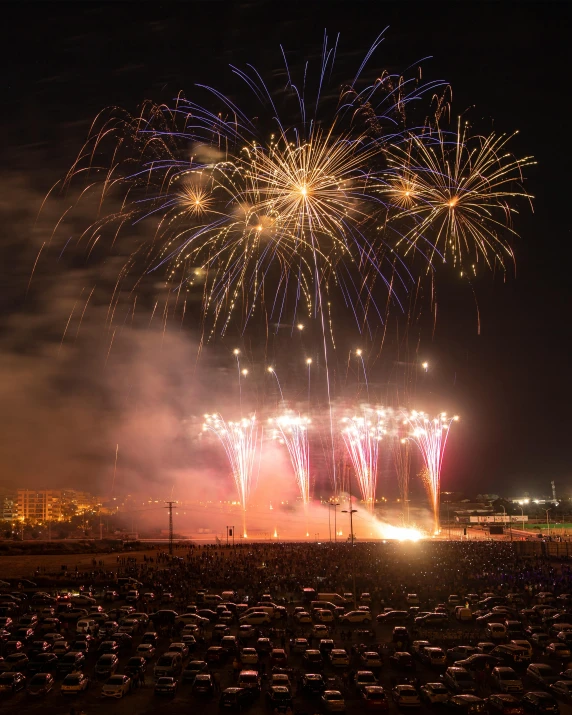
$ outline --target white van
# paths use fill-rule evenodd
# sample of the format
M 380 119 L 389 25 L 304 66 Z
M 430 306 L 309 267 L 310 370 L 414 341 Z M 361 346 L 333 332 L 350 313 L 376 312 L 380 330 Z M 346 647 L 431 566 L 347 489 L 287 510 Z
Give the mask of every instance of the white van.
M 344 605 L 347 600 L 337 593 L 317 593 L 317 600 L 322 601 L 327 601 L 333 604 L 340 605 Z
M 264 612 L 268 614 L 271 618 L 275 618 L 275 608 L 272 604 L 272 606 L 257 606 L 248 608 L 242 615 L 249 615 L 255 612 Z
M 218 605 L 221 601 L 222 603 L 223 599 L 220 595 L 214 594 L 205 594 L 203 600 L 204 604 L 207 605 Z

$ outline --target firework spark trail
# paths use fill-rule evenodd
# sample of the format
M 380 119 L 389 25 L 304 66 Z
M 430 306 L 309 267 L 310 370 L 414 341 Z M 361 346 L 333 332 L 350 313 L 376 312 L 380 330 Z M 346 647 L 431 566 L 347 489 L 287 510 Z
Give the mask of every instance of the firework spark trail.
M 448 259 L 463 272 L 476 273 L 476 264 L 481 258 L 490 269 L 496 261 L 506 271 L 507 260 L 514 261 L 513 251 L 505 237 L 517 235 L 511 225 L 511 217 L 516 211 L 512 204 L 518 198 L 533 199 L 522 187 L 522 169 L 535 163 L 530 156 L 518 160 L 508 153 L 506 146 L 512 137 L 507 135 L 469 136 L 467 123 L 463 128 L 459 119 L 456 133 L 445 132 L 438 128 L 426 135 L 411 134 L 407 141 L 394 143 L 387 148 L 388 174 L 383 193 L 391 197 L 391 204 L 398 209 L 389 212 L 389 226 L 394 221 L 402 233 L 397 242 L 405 255 L 413 251 L 421 251 L 433 265 L 436 257 L 444 261 Z
M 286 445 L 303 502 L 306 508 L 310 498 L 310 454 L 308 432 L 310 418 L 289 412 L 269 420 L 272 430 L 272 437 Z
M 409 482 L 411 466 L 411 459 L 410 442 L 405 438 L 400 439 L 398 437 L 393 440 L 393 453 L 395 469 L 396 470 L 400 497 L 403 504 L 405 522 L 409 523 Z
M 434 534 L 440 533 L 439 516 L 440 485 L 442 464 L 451 424 L 454 421 L 458 421 L 458 416 L 448 418 L 445 412 L 432 419 L 422 412 L 413 411 L 405 414 L 404 421 L 412 430 L 408 438 L 416 444 L 420 451 L 425 468 L 423 477 L 429 496 L 434 517 Z
M 217 436 L 224 448 L 231 467 L 243 513 L 243 536 L 247 538 L 246 527 L 246 510 L 251 489 L 255 458 L 259 440 L 259 430 L 255 415 L 242 419 L 238 422 L 227 422 L 218 414 L 205 415 L 205 421 L 203 425 L 203 432 L 209 431 Z
M 344 419 L 341 432 L 357 478 L 362 498 L 370 510 L 374 508 L 376 496 L 379 444 L 385 433 L 385 411 L 365 406 L 361 408 L 362 415 Z

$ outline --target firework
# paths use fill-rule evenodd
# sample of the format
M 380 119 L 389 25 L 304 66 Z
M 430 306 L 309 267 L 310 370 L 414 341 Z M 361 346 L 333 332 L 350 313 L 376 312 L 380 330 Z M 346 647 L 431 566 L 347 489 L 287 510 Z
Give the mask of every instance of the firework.
M 303 502 L 306 508 L 310 498 L 310 457 L 308 431 L 310 419 L 294 413 L 289 412 L 269 420 L 272 430 L 272 437 L 286 445 Z
M 417 445 L 420 451 L 424 465 L 422 476 L 423 481 L 428 493 L 434 517 L 434 530 L 435 534 L 439 533 L 439 508 L 441 469 L 451 423 L 459 420 L 457 416 L 450 418 L 443 412 L 437 417 L 431 419 L 423 412 L 412 411 L 405 416 L 404 422 L 412 429 L 408 439 Z
M 379 444 L 385 433 L 385 411 L 365 406 L 361 409 L 361 415 L 344 419 L 341 432 L 357 478 L 362 498 L 371 511 L 374 507 L 376 496 Z
M 405 254 L 420 252 L 433 264 L 437 258 L 457 266 L 462 273 L 476 274 L 476 263 L 482 259 L 489 268 L 496 263 L 504 268 L 515 257 L 506 236 L 516 236 L 511 219 L 516 198 L 532 199 L 522 188 L 522 168 L 533 163 L 530 157 L 515 159 L 506 149 L 510 135 L 469 136 L 467 123 L 462 128 L 460 119 L 456 133 L 450 134 L 439 129 L 425 134 L 410 134 L 406 141 L 394 143 L 386 149 L 389 177 L 384 192 L 391 197 L 390 223 L 394 221 L 400 237 L 397 244 Z
M 243 513 L 243 535 L 246 539 L 246 511 L 252 483 L 255 458 L 258 445 L 259 429 L 255 416 L 244 418 L 237 422 L 226 422 L 219 414 L 205 415 L 205 421 L 203 425 L 203 431 L 210 431 L 218 437 L 224 448 L 231 467 Z
M 144 274 L 164 275 L 171 293 L 194 291 L 202 296 L 203 327 L 209 336 L 227 331 L 231 320 L 243 328 L 263 301 L 268 319 L 282 321 L 286 305 L 292 311 L 291 324 L 296 326 L 299 314 L 319 319 L 324 333 L 329 320 L 324 294 L 336 288 L 361 327 L 376 308 L 371 289 L 378 279 L 397 300 L 396 255 L 388 256 L 377 217 L 386 199 L 381 192 L 387 181 L 383 158 L 389 144 L 403 135 L 406 105 L 444 83 L 421 84 L 416 77 L 408 78 L 382 73 L 369 86 L 359 78 L 366 63 L 383 38 L 378 37 L 353 80 L 336 97 L 326 91 L 336 52 L 325 36 L 322 60 L 314 91 L 301 92 L 286 65 L 287 85 L 271 91 L 257 71 L 232 68 L 256 98 L 256 105 L 244 111 L 216 89 L 199 85 L 197 91 L 208 92 L 220 111 L 212 111 L 179 96 L 172 107 L 145 103 L 138 117 L 116 109 L 102 113 L 94 123 L 89 137 L 68 175 L 67 183 L 85 176 L 91 183 L 83 190 L 86 197 L 96 190 L 102 217 L 84 233 L 90 252 L 94 245 L 116 244 L 124 231 L 144 221 L 152 226 L 151 236 L 130 254 L 121 270 L 112 302 L 118 301 L 122 291 L 134 292 Z M 106 215 L 103 203 L 120 198 L 120 208 Z M 185 302 L 172 300 L 171 314 Z M 304 86 L 312 84 L 304 72 Z M 278 113 L 277 98 L 285 114 Z

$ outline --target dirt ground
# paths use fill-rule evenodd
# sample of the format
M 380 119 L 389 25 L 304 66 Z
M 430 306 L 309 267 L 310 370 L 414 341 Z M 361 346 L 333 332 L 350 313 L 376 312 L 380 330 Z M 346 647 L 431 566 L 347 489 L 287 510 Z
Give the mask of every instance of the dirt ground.
M 117 553 L 89 553 L 83 554 L 39 555 L 0 556 L 0 579 L 6 579 L 22 577 L 32 579 L 39 566 L 43 575 L 45 569 L 46 573 L 61 573 L 61 565 L 66 565 L 68 572 L 74 571 L 77 564 L 79 571 L 88 569 L 92 564 L 94 557 L 97 562 L 102 561 L 110 570 L 117 565 Z M 157 553 L 155 549 L 130 552 L 120 552 L 120 556 L 137 557 L 138 561 L 142 560 L 143 554 L 151 556 Z

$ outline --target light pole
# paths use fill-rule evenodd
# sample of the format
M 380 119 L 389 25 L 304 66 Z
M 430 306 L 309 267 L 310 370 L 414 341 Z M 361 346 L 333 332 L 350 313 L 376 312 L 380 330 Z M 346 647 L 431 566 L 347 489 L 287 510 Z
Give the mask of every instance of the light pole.
M 355 572 L 353 554 L 354 541 L 353 522 L 353 515 L 357 510 L 352 508 L 351 481 L 349 480 L 348 488 L 349 488 L 349 510 L 342 510 L 342 513 L 349 513 L 350 517 L 350 527 L 351 537 L 352 557 L 351 561 L 352 567 L 352 581 L 353 587 L 354 605 L 354 609 L 357 608 L 357 600 L 355 582 Z
M 512 528 L 510 518 L 510 514 L 509 517 L 509 527 L 510 539 L 512 542 Z M 500 505 L 503 510 L 505 521 L 506 522 L 507 517 L 506 508 L 502 504 Z
M 549 519 L 548 515 L 551 510 L 552 509 L 546 509 L 547 526 L 548 536 L 550 539 L 550 528 Z
M 334 542 L 337 542 L 337 507 L 339 506 L 339 502 L 335 501 L 335 502 L 328 501 L 329 526 L 329 538 L 330 542 L 332 541 L 331 534 L 331 512 L 330 510 L 332 506 L 334 509 Z
M 451 539 L 451 532 L 450 511 L 450 501 L 446 502 L 447 506 L 447 512 L 448 532 L 448 541 L 452 540 Z

